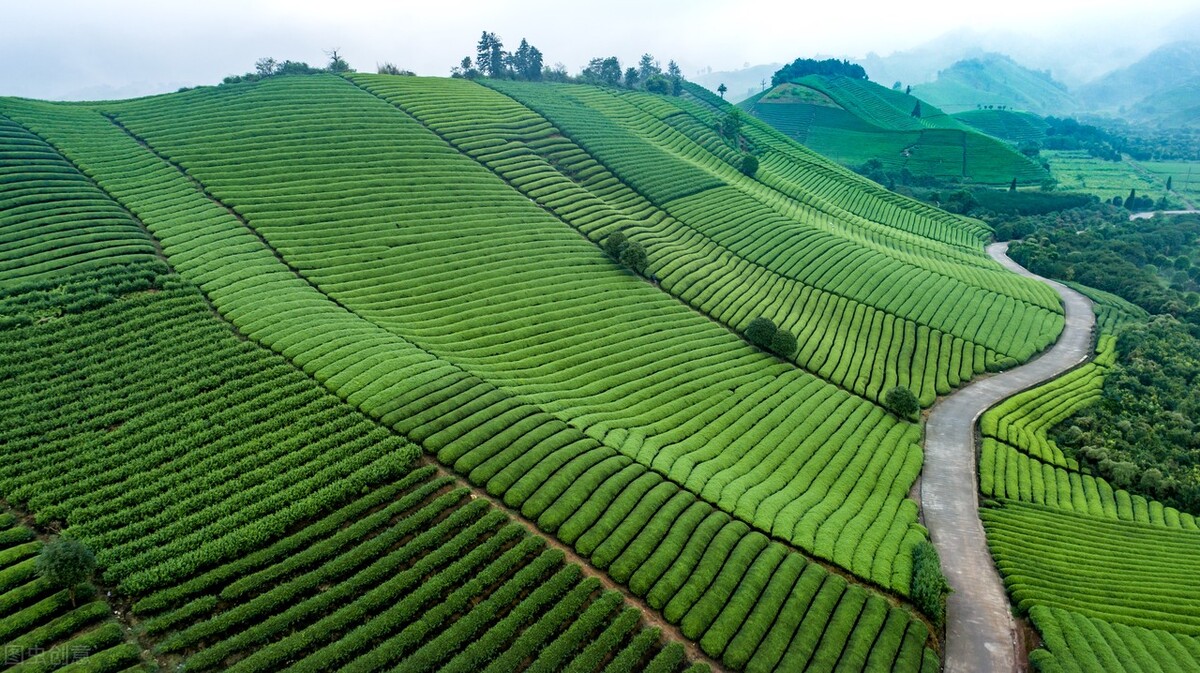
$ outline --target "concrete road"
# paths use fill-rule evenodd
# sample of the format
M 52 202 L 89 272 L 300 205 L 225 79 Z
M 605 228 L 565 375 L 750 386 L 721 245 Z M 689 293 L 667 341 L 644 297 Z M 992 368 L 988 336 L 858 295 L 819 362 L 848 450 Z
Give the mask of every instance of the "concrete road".
M 1058 283 L 1046 280 L 1063 298 L 1067 324 L 1055 346 L 1027 364 L 965 386 L 935 404 L 926 424 L 925 457 L 921 483 L 921 499 L 926 525 L 940 554 L 943 570 L 952 588 L 947 607 L 946 673 L 1010 673 L 1017 668 L 1016 635 L 1007 595 L 986 544 L 985 532 L 978 515 L 978 488 L 975 431 L 977 419 L 984 411 L 1010 396 L 1055 377 L 1087 359 L 1091 351 L 1094 316 L 1090 299 Z M 1039 278 L 1006 257 L 1007 243 L 989 245 L 987 252 L 1004 266 L 1027 277 Z

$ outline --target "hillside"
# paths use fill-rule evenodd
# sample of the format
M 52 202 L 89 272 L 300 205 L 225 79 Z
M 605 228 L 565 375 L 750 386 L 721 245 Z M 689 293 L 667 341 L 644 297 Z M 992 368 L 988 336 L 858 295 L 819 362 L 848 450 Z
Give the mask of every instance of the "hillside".
M 1062 308 L 1051 289 L 1003 270 L 982 251 L 987 228 L 885 191 L 751 118 L 737 141 L 755 147 L 761 164 L 752 178 L 737 169 L 742 152 L 712 129 L 731 108 L 698 86 L 676 99 L 583 86 L 365 75 L 286 76 L 129 101 L 69 105 L 0 98 L 0 339 L 0 379 L 5 385 L 1 497 L 39 521 L 54 522 L 95 549 L 103 580 L 138 614 L 140 642 L 159 664 L 193 669 L 274 670 L 287 661 L 306 667 L 525 670 L 682 670 L 709 662 L 735 670 L 937 670 L 936 635 L 911 602 L 915 547 L 927 539 L 909 492 L 921 468 L 920 426 L 882 407 L 886 391 L 906 386 L 924 405 L 983 372 L 1032 358 L 1062 330 Z M 796 345 L 760 350 L 742 335 L 756 317 L 770 318 Z M 617 231 L 631 242 L 609 257 Z
M 1200 78 L 1200 42 L 1177 42 L 1160 47 L 1135 63 L 1114 71 L 1079 88 L 1076 93 L 1089 110 L 1110 115 L 1134 111 L 1138 121 L 1165 125 L 1194 124 L 1194 118 L 1187 117 L 1188 110 L 1194 106 L 1194 96 L 1182 95 L 1190 91 L 1193 95 Z
M 958 121 L 938 108 L 905 93 L 864 81 L 841 77 L 806 76 L 794 82 L 783 84 L 741 103 L 740 107 L 806 146 L 845 165 L 857 166 L 876 158 L 889 170 L 907 169 L 915 175 L 947 179 L 965 179 L 984 184 L 1007 184 L 1015 177 L 1019 183 L 1037 184 L 1050 177 L 1040 166 L 1018 153 L 1015 149 Z
M 1077 109 L 1079 104 L 1064 85 L 1054 80 L 1048 73 L 1035 71 L 1022 66 L 1003 54 L 989 53 L 976 58 L 962 60 L 939 72 L 933 82 L 912 85 L 914 95 L 952 114 L 977 109 L 981 106 L 1002 106 L 1009 109 L 1043 115 L 1063 116 Z
M 953 114 L 955 119 L 989 135 L 1014 144 L 1045 139 L 1049 125 L 1044 119 L 1032 113 L 992 109 L 994 110 L 972 110 Z

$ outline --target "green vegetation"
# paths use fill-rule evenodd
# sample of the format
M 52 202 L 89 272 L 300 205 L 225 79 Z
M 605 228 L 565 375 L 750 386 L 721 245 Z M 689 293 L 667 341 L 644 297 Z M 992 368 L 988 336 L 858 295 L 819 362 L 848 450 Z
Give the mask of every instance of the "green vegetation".
M 911 88 L 916 96 L 952 113 L 961 113 L 982 108 L 1004 108 L 1029 112 L 1041 115 L 1060 115 L 1078 108 L 1079 104 L 1063 84 L 1053 79 L 1048 72 L 1038 72 L 1022 66 L 1003 54 L 989 53 L 976 58 L 961 60 L 938 72 L 936 81 L 915 85 Z
M 43 544 L 32 529 L 19 524 L 11 514 L 0 514 L 0 641 L 3 645 L 4 663 L 10 670 L 23 672 L 65 670 L 113 673 L 120 671 L 150 671 L 140 660 L 140 648 L 127 640 L 123 627 L 113 617 L 108 603 L 98 597 L 96 587 L 84 583 L 87 554 L 78 555 L 77 542 L 67 540 Z
M 884 170 L 899 174 L 904 170 L 916 177 L 942 180 L 970 180 L 979 184 L 1007 185 L 1014 177 L 1022 184 L 1040 184 L 1050 178 L 1044 169 L 1006 144 L 958 121 L 941 110 L 910 95 L 861 80 L 843 76 L 811 75 L 781 83 L 771 90 L 747 99 L 741 107 L 795 140 L 846 165 L 858 166 L 872 160 L 880 162 Z
M 1100 670 L 1122 673 L 1138 671 L 1200 671 L 1200 643 L 1195 638 L 1137 627 L 1116 624 L 1050 607 L 1038 606 L 1030 611 L 1034 624 L 1043 637 L 1045 649 L 1033 651 L 1029 659 L 1039 670 L 1068 673 L 1083 673 Z
M 54 588 L 67 590 L 74 606 L 76 588 L 91 578 L 96 566 L 94 555 L 83 543 L 71 539 L 57 538 L 45 545 L 38 555 L 36 569 L 39 575 Z
M 924 541 L 913 548 L 914 565 L 912 595 L 915 603 L 940 626 L 944 624 L 946 595 L 949 591 L 949 585 L 941 570 L 939 554 L 931 542 Z
M 795 61 L 781 68 L 774 73 L 771 80 L 771 86 L 777 86 L 810 75 L 818 75 L 831 77 L 840 76 L 863 80 L 868 79 L 864 69 L 859 65 L 845 60 L 831 59 L 817 60 L 813 59 L 797 58 Z
M 1001 362 L 1027 358 L 1053 339 L 1063 321 L 1052 292 L 1003 271 L 981 253 L 986 228 L 889 194 L 746 119 L 733 146 L 713 129 L 724 108 L 698 94 L 663 99 L 644 92 L 510 81 L 326 75 L 283 77 L 138 101 L 68 106 L 4 99 L 0 108 L 23 138 L 44 138 L 111 203 L 138 215 L 128 239 L 157 242 L 175 274 L 158 258 L 40 278 L 17 263 L 0 299 L 6 348 L 0 373 L 13 396 L 0 431 L 11 451 L 0 487 L 5 498 L 94 548 L 103 580 L 132 600 L 159 657 L 190 670 L 409 666 L 579 668 L 681 669 L 684 657 L 531 531 L 463 491 L 454 478 L 414 464 L 419 450 L 500 500 L 641 598 L 722 664 L 737 669 L 930 670 L 938 665 L 926 623 L 890 601 L 911 591 L 915 547 L 926 539 L 907 494 L 920 467 L 919 430 L 876 405 L 882 391 L 902 384 L 928 399 Z M 759 315 L 779 326 L 769 346 L 810 371 L 761 353 L 708 318 L 740 328 Z M 645 251 L 647 283 L 612 263 L 632 249 Z M 739 169 L 742 142 L 761 160 L 753 180 Z M 797 548 L 853 573 L 831 572 Z

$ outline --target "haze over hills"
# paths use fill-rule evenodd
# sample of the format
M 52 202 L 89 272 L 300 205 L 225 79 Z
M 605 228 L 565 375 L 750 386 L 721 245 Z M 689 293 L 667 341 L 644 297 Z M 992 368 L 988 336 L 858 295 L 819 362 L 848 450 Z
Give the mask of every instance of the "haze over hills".
M 720 85 L 724 84 L 727 88 L 725 99 L 733 103 L 742 101 L 770 86 L 772 75 L 784 64 L 776 63 L 756 65 L 732 71 L 715 71 L 707 70 L 692 76 L 692 81 L 712 91 L 716 91 Z
M 1200 87 L 1200 41 L 1174 42 L 1160 47 L 1142 59 L 1078 88 L 1078 96 L 1091 110 L 1111 114 L 1132 110 L 1136 121 L 1163 122 L 1170 120 L 1176 123 L 1195 125 L 1196 117 L 1187 115 L 1187 111 L 1197 107 L 1195 93 Z
M 1062 115 L 1078 108 L 1078 102 L 1064 84 L 1053 79 L 1049 72 L 1039 72 L 1022 66 L 1009 57 L 999 53 L 989 53 L 980 57 L 962 60 L 939 72 L 934 82 L 912 85 L 912 93 L 952 114 L 977 109 L 981 106 L 998 106 L 1045 115 Z

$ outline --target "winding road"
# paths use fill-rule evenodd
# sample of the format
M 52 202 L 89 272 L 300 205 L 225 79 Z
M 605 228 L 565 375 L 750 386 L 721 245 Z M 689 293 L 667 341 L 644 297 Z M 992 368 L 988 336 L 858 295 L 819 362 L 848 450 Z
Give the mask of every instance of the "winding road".
M 1053 347 L 1026 364 L 972 383 L 935 404 L 926 421 L 925 458 L 920 490 L 925 522 L 940 555 L 944 572 L 953 591 L 948 599 L 945 668 L 946 673 L 1008 673 L 1017 670 L 1016 632 L 1005 590 L 987 546 L 984 529 L 978 514 L 978 492 L 976 470 L 976 421 L 983 412 L 1006 398 L 1056 376 L 1083 362 L 1090 355 L 1094 317 L 1090 300 L 1062 284 L 1034 275 L 1007 257 L 1007 242 L 989 245 L 988 254 L 1013 272 L 1048 283 L 1062 296 L 1066 317 L 1065 329 Z

